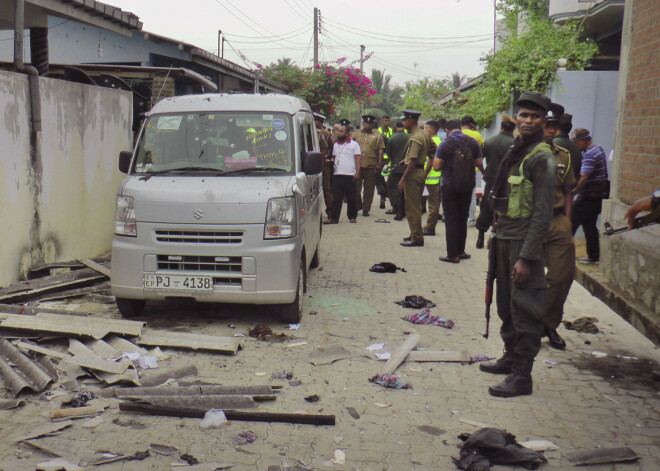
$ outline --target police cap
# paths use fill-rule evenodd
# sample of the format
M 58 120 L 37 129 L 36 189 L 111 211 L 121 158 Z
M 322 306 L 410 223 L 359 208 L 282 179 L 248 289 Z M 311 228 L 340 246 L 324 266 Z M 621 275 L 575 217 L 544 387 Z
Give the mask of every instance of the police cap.
M 558 123 L 561 117 L 564 113 L 564 108 L 562 105 L 555 103 L 551 103 L 547 111 L 546 121 L 550 123 Z
M 502 114 L 501 117 L 501 122 L 504 123 L 510 123 L 515 125 L 516 124 L 515 120 L 508 115 L 506 114 Z
M 542 109 L 547 112 L 551 104 L 551 101 L 549 97 L 542 93 L 533 91 L 528 91 L 522 93 L 519 99 L 515 104 L 517 106 L 522 106 L 526 104 L 531 104 Z
M 369 114 L 365 115 L 363 115 L 362 118 L 363 122 L 368 123 L 372 123 L 376 121 L 378 119 L 374 116 Z
M 339 124 L 342 125 L 347 126 L 351 124 L 349 120 L 345 118 L 343 118 L 339 120 Z
M 422 113 L 422 112 L 414 110 L 403 110 L 403 119 L 408 119 L 408 118 L 416 120 L 418 120 Z

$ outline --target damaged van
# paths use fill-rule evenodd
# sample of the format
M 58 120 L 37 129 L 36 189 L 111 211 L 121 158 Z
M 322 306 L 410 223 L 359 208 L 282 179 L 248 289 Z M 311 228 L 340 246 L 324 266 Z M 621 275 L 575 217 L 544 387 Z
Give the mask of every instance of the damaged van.
M 115 233 L 113 238 L 111 284 L 119 311 L 125 316 L 139 315 L 144 309 L 146 301 L 185 297 L 200 302 L 266 304 L 279 305 L 280 319 L 292 323 L 301 321 L 307 270 L 318 265 L 321 234 L 321 160 L 312 113 L 307 103 L 295 97 L 273 94 L 206 94 L 168 98 L 155 105 L 144 122 L 134 151 L 119 153 L 119 170 L 126 174 L 117 192 Z

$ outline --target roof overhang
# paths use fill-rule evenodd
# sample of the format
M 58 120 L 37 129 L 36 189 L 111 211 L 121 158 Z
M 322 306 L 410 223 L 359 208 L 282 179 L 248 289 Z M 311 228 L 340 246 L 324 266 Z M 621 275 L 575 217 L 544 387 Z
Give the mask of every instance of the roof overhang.
M 603 32 L 610 31 L 618 26 L 618 30 L 622 28 L 625 0 L 601 0 L 599 3 L 591 2 L 576 1 L 572 2 L 551 0 L 549 4 L 549 16 L 553 21 L 561 23 L 569 19 L 580 20 L 584 18 L 584 22 L 582 26 L 582 32 L 590 36 L 597 36 Z

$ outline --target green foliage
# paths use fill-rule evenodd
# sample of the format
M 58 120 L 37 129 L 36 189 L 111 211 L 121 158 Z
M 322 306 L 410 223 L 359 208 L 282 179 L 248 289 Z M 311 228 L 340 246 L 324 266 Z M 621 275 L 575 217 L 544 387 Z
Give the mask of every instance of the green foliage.
M 482 58 L 485 65 L 484 82 L 443 107 L 443 115 L 450 116 L 472 115 L 479 125 L 487 125 L 496 113 L 506 111 L 510 104 L 514 92 L 532 90 L 545 92 L 556 77 L 557 60 L 562 57 L 567 59 L 567 70 L 581 70 L 597 52 L 597 45 L 587 38 L 580 41 L 576 23 L 571 22 L 561 25 L 552 22 L 547 16 L 547 0 L 502 0 L 498 8 L 514 23 L 519 13 L 524 13 L 526 26 L 525 31 L 517 34 L 514 28 L 510 33 L 510 37 L 501 49 Z
M 436 105 L 439 99 L 451 90 L 450 82 L 447 80 L 432 80 L 427 78 L 414 82 L 406 82 L 406 91 L 404 99 L 404 107 L 407 109 L 414 109 L 422 112 L 423 117 L 436 117 L 440 111 Z
M 394 116 L 399 115 L 403 107 L 403 100 L 402 96 L 404 89 L 399 86 L 391 87 L 391 76 L 385 74 L 385 70 L 372 69 L 371 76 L 372 85 L 376 93 L 372 98 L 372 109 L 365 109 L 365 113 L 372 114 L 380 118 L 385 115 Z

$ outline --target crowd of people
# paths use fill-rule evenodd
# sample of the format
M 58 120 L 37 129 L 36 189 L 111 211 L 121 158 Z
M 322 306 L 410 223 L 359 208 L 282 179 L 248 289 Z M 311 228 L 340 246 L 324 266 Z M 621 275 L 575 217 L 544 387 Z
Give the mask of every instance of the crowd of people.
M 456 264 L 471 258 L 466 250 L 468 220 L 474 219 L 479 187 L 477 176 L 483 177 L 485 183 L 475 224 L 479 232 L 475 248 L 484 249 L 486 232 L 493 230 L 488 245 L 494 256 L 498 314 L 502 322 L 500 334 L 504 344 L 504 354 L 494 362 L 480 364 L 487 373 L 508 375 L 504 381 L 489 388 L 490 395 L 512 397 L 533 393 L 532 367 L 545 335 L 553 348 L 564 349 L 567 345 L 557 332 L 575 271 L 575 247 L 573 236 L 582 225 L 587 241 L 587 257 L 579 260 L 585 263 L 597 263 L 599 259 L 597 221 L 603 199 L 608 197 L 609 183 L 604 149 L 594 143 L 588 130 L 579 127 L 571 134 L 572 116 L 541 92 L 524 92 L 515 104 L 514 118 L 502 114 L 499 133 L 484 141 L 473 118 L 429 120 L 420 125 L 420 111 L 405 110 L 392 129 L 389 116 L 381 118 L 380 127 L 373 115 L 362 116 L 362 126 L 352 130 L 350 121 L 342 119 L 329 131 L 324 128 L 324 116 L 315 115 L 324 160 L 323 181 L 327 217 L 323 224 L 339 224 L 344 201 L 350 223 L 356 223 L 359 211 L 363 217 L 369 217 L 375 193 L 379 195 L 382 210 L 388 198 L 392 207 L 387 212 L 397 221 L 408 220 L 409 232 L 400 244 L 404 247 L 424 247 L 424 237 L 435 236 L 437 223 L 444 220 L 446 254 L 438 260 Z M 428 212 L 426 224 L 421 225 L 424 206 Z

